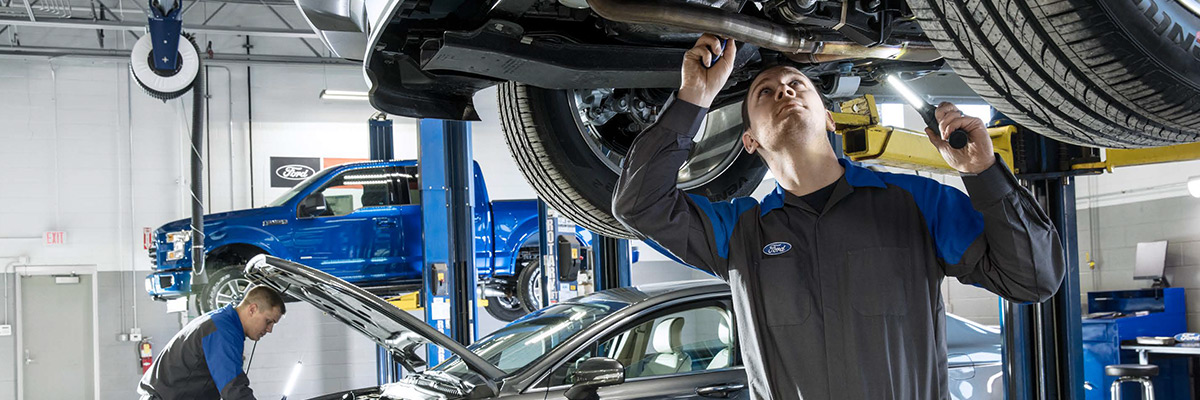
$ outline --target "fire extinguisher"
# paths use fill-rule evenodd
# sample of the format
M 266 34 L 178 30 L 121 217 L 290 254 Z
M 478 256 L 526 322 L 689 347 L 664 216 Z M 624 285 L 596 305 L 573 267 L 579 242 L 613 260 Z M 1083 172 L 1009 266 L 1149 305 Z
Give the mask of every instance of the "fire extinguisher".
M 139 344 L 139 353 L 141 366 L 144 373 L 151 367 L 153 360 L 152 346 L 148 339 L 142 339 Z

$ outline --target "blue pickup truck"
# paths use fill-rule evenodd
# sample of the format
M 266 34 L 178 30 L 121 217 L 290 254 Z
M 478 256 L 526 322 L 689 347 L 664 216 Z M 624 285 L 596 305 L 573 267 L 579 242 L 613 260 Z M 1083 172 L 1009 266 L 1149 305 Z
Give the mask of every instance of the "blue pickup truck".
M 203 313 L 237 300 L 250 282 L 242 276 L 242 266 L 255 255 L 266 254 L 311 266 L 383 296 L 417 290 L 421 287 L 423 262 L 422 215 L 417 161 L 347 163 L 321 170 L 264 207 L 206 215 L 204 219 L 207 285 L 191 287 L 191 240 L 188 219 L 169 222 L 153 232 L 153 244 L 149 252 L 156 270 L 145 278 L 146 291 L 157 300 L 168 300 L 193 294 L 196 308 Z M 534 283 L 539 279 L 540 268 L 528 268 L 537 264 L 538 244 L 537 200 L 490 201 L 479 166 L 474 164 L 476 269 L 490 315 L 509 322 L 531 311 L 537 295 Z M 579 229 L 576 238 L 590 244 L 592 233 Z

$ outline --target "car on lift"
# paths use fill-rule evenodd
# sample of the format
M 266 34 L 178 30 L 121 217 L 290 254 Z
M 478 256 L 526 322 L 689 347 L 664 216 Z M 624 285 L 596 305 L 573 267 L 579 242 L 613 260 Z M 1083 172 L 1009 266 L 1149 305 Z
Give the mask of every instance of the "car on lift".
M 304 301 L 359 331 L 389 351 L 393 359 L 410 371 L 399 382 L 329 394 L 315 398 L 323 400 L 344 399 L 483 399 L 540 400 L 565 397 L 572 400 L 603 398 L 646 399 L 653 398 L 692 399 L 708 398 L 749 399 L 744 368 L 741 362 L 731 295 L 728 285 L 718 280 L 703 280 L 610 289 L 571 299 L 535 311 L 465 347 L 414 316 L 352 284 L 305 265 L 261 255 L 247 263 L 246 277 Z M 956 399 L 1002 399 L 1001 335 L 996 330 L 947 314 L 946 329 L 950 394 Z M 412 374 L 426 364 L 420 355 L 423 343 L 438 346 L 454 354 L 446 361 Z
M 421 289 L 424 251 L 418 165 L 416 160 L 349 163 L 327 168 L 313 174 L 264 207 L 205 215 L 205 263 L 206 285 L 192 285 L 190 219 L 169 222 L 153 232 L 149 252 L 155 271 L 145 278 L 146 291 L 158 301 L 194 295 L 194 305 L 201 314 L 238 300 L 250 283 L 241 275 L 245 263 L 256 255 L 265 254 L 308 264 L 381 295 L 394 295 Z M 478 280 L 488 301 L 486 310 L 496 318 L 509 322 L 535 309 L 524 305 L 535 303 L 540 294 L 535 284 L 540 268 L 527 268 L 538 264 L 538 206 L 536 200 L 490 201 L 480 168 L 474 164 L 475 191 L 474 231 Z M 592 233 L 577 228 L 576 239 L 586 246 L 591 241 Z
M 611 197 L 622 159 L 639 133 L 656 120 L 666 100 L 678 86 L 681 57 L 703 31 L 735 39 L 741 44 L 730 81 L 714 102 L 689 158 L 678 173 L 678 187 L 717 202 L 752 193 L 766 169 L 760 160 L 742 151 L 740 103 L 755 73 L 770 65 L 785 63 L 799 67 L 835 100 L 863 90 L 887 93 L 877 87 L 885 74 L 896 74 L 922 88 L 921 77 L 951 68 L 971 89 L 1001 113 L 1034 132 L 1070 143 L 1109 147 L 1145 147 L 1198 141 L 1200 130 L 1200 0 L 1066 0 L 1049 3 L 1032 0 L 586 0 L 296 0 L 311 27 L 337 57 L 363 62 L 371 105 L 384 112 L 408 117 L 479 120 L 471 97 L 481 89 L 498 85 L 499 116 L 511 151 L 527 180 L 550 206 L 597 233 L 617 237 L 635 236 L 611 216 Z

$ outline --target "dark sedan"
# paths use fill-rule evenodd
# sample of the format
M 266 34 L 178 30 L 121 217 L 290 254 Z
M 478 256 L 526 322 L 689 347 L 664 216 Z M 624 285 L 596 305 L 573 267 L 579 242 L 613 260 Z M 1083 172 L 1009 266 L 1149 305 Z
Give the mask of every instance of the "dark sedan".
M 537 310 L 469 346 L 462 346 L 413 316 L 348 283 L 317 270 L 269 256 L 260 256 L 248 263 L 246 276 L 306 301 L 355 328 L 391 350 L 396 359 L 414 370 L 422 364 L 416 355 L 420 344 L 428 343 L 446 348 L 457 356 L 422 372 L 407 374 L 400 382 L 327 395 L 319 399 L 468 399 L 543 400 L 549 398 L 600 399 L 749 399 L 739 352 L 729 286 L 716 280 L 689 281 L 605 290 Z M 949 314 L 947 320 L 950 390 L 955 399 L 1001 399 L 1000 335 L 996 331 Z

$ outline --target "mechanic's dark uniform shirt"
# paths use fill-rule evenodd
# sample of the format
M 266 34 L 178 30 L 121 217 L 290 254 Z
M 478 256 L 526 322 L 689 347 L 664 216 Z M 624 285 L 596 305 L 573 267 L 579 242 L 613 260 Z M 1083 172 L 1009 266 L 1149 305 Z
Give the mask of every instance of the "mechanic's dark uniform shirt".
M 686 159 L 694 136 L 707 110 L 687 102 L 672 100 L 657 123 L 635 141 L 614 196 L 614 212 L 623 223 L 692 266 L 719 276 L 730 284 L 734 299 L 739 339 L 752 397 L 757 400 L 828 399 L 949 399 L 945 318 L 940 286 L 945 275 L 985 288 L 1015 302 L 1041 302 L 1056 292 L 1066 270 L 1055 228 L 1027 191 L 1021 188 L 998 156 L 996 164 L 980 174 L 961 178 L 971 196 L 922 176 L 875 172 L 842 160 L 845 174 L 829 188 L 829 198 L 818 208 L 778 187 L 760 202 L 748 197 L 717 203 L 676 190 L 676 172 Z
M 249 380 L 242 368 L 245 336 L 240 319 L 232 304 L 193 320 L 174 336 L 141 379 L 138 392 L 144 398 L 169 400 L 176 399 L 255 399 L 249 385 Z

